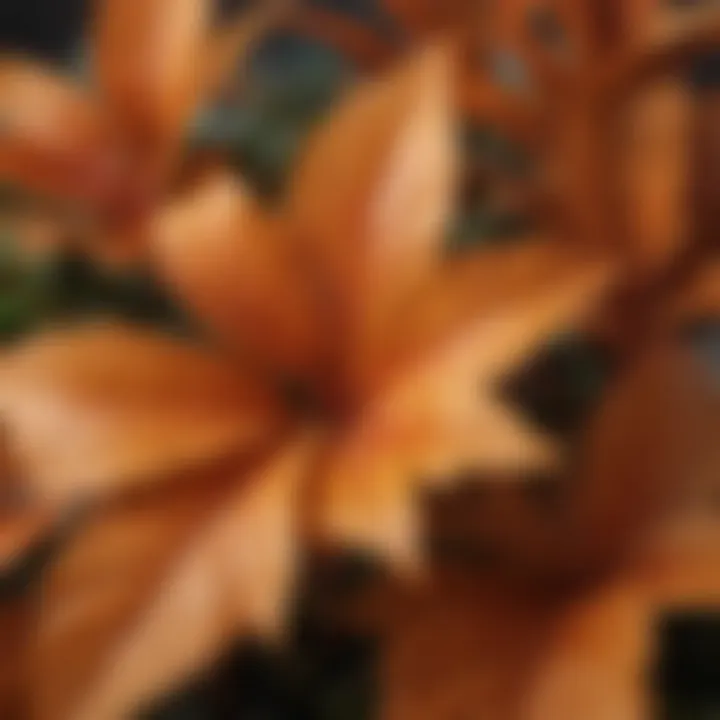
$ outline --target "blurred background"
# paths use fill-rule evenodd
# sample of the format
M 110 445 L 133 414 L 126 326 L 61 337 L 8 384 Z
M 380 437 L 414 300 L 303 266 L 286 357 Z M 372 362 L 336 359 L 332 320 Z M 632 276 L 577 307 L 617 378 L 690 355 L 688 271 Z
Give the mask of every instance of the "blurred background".
M 157 720 L 244 718 L 251 720 L 356 720 L 377 717 L 377 650 L 373 638 L 333 622 L 326 610 L 327 598 L 340 605 L 377 573 L 361 559 L 349 558 L 309 581 L 306 600 L 299 609 L 293 641 L 279 653 L 242 645 L 200 683 L 167 700 L 148 717 Z M 298 31 L 272 33 L 238 70 L 237 88 L 231 83 L 215 105 L 202 111 L 195 123 L 189 140 L 200 157 L 220 154 L 234 164 L 260 193 L 272 197 L 280 192 L 287 171 L 310 128 L 361 70 L 342 49 Z M 19 256 L 12 228 L 0 225 L 0 338 L 9 341 L 52 319 L 91 314 L 120 316 L 155 324 L 172 324 L 184 321 L 160 289 L 141 273 L 103 270 L 71 252 L 31 262 Z M 532 224 L 531 201 L 516 189 L 533 171 L 525 154 L 500 134 L 470 122 L 458 138 L 466 164 L 461 207 L 449 232 L 449 243 L 501 243 Z M 596 400 L 608 370 L 608 359 L 589 340 L 562 337 L 519 381 L 515 391 L 529 411 L 547 427 L 569 434 Z M 0 49 L 24 52 L 82 75 L 85 64 L 89 0 L 0 0 Z M 659 673 L 663 691 L 672 696 L 673 718 L 720 718 L 720 686 L 713 695 L 716 674 L 703 682 L 703 668 L 717 660 L 717 650 L 708 649 L 708 637 L 720 646 L 718 623 L 712 618 L 669 618 L 664 638 L 667 646 Z M 312 7 L 339 13 L 391 46 L 402 46 L 403 32 L 374 0 L 313 0 Z M 686 80 L 697 92 L 714 93 L 719 74 L 717 57 L 705 55 L 687 69 Z M 498 54 L 492 69 L 503 84 L 516 89 L 524 83 L 523 67 L 512 55 Z M 699 353 L 715 358 L 719 344 L 716 329 L 706 326 L 691 338 Z M 6 208 L 16 201 L 13 188 L 0 188 L 1 200 Z M 687 697 L 709 696 L 700 710 L 690 708 Z M 230 13 L 249 3 L 223 1 L 221 12 Z M 538 20 L 542 32 L 555 33 L 551 18 Z M 704 654 L 694 651 L 702 644 Z

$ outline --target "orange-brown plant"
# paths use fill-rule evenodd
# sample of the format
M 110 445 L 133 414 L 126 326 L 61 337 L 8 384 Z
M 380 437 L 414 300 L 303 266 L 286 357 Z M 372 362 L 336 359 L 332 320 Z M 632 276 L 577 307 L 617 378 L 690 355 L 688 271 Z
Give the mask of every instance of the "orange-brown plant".
M 287 12 L 289 3 L 270 2 L 215 28 L 210 0 L 98 0 L 95 10 L 91 51 L 92 84 L 89 88 L 27 57 L 5 55 L 0 61 L 0 179 L 79 207 L 80 215 L 68 232 L 94 239 L 95 251 L 116 259 L 132 258 L 141 251 L 145 224 L 163 199 L 178 170 L 187 127 L 197 108 L 211 99 L 236 66 L 236 59 Z
M 517 247 L 447 256 L 443 231 L 452 208 L 455 170 L 449 52 L 435 46 L 350 94 L 310 140 L 279 210 L 268 211 L 235 179 L 223 173 L 203 181 L 153 222 L 151 253 L 167 284 L 209 330 L 204 342 L 167 338 L 127 327 L 85 327 L 44 334 L 4 354 L 0 366 L 0 414 L 28 502 L 60 509 L 82 502 L 91 518 L 62 554 L 47 579 L 38 613 L 37 644 L 28 648 L 41 717 L 118 718 L 211 660 L 234 635 L 277 628 L 290 592 L 298 555 L 307 540 L 346 543 L 388 556 L 400 568 L 415 569 L 420 561 L 417 490 L 451 480 L 456 472 L 472 468 L 523 471 L 558 464 L 562 449 L 523 419 L 500 395 L 499 380 L 521 364 L 550 334 L 582 320 L 614 275 L 607 261 L 548 240 L 529 240 Z

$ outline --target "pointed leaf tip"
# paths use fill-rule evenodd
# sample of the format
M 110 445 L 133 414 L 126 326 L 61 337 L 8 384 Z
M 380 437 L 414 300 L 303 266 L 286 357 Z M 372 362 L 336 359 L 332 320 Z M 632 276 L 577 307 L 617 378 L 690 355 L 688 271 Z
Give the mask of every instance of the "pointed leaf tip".
M 239 634 L 279 634 L 284 625 L 298 565 L 297 496 L 316 448 L 316 436 L 299 432 L 249 472 L 235 467 L 205 478 L 205 484 L 180 485 L 171 493 L 150 493 L 124 504 L 117 504 L 79 535 L 50 576 L 38 635 L 37 662 L 40 714 L 43 718 L 71 717 L 80 720 L 129 717 L 131 711 L 172 690 L 220 656 Z
M 257 449 L 274 437 L 280 415 L 272 400 L 257 388 L 254 376 L 195 345 L 127 326 L 92 326 L 48 332 L 3 355 L 0 362 L 0 418 L 6 424 L 10 446 L 29 492 L 60 506 L 81 497 L 109 495 L 217 460 L 227 455 Z
M 388 323 L 441 256 L 445 225 L 452 209 L 456 177 L 456 160 L 452 122 L 450 57 L 445 45 L 428 47 L 409 57 L 387 75 L 362 84 L 352 92 L 310 139 L 307 150 L 291 180 L 289 197 L 290 215 L 337 304 L 347 355 L 362 363 L 366 353 L 372 353 Z M 347 368 L 351 376 L 362 372 L 362 368 Z
M 275 371 L 280 369 L 294 376 L 311 373 L 321 349 L 322 340 L 319 334 L 319 316 L 309 284 L 298 268 L 284 221 L 265 209 L 238 180 L 228 173 L 220 172 L 200 181 L 188 194 L 159 215 L 153 231 L 153 248 L 155 257 L 166 280 L 186 305 L 234 350 L 247 351 Z
M 0 178 L 45 193 L 57 194 L 63 197 L 94 199 L 109 191 L 114 167 L 109 145 L 110 136 L 105 117 L 90 95 L 67 79 L 35 63 L 15 58 L 5 58 L 0 61 Z
M 198 60 L 204 50 L 209 24 L 211 3 L 206 0 L 101 0 L 95 19 L 95 51 L 99 83 L 109 105 L 116 114 L 116 119 L 134 149 L 148 152 L 157 150 L 159 156 L 177 142 L 194 107 L 202 80 L 202 67 Z

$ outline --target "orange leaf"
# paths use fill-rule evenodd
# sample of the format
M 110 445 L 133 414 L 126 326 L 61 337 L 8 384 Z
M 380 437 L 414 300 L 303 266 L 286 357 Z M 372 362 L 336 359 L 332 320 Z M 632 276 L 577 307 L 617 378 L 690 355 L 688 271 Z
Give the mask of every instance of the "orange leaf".
M 575 472 L 561 480 L 550 505 L 534 502 L 523 487 L 489 488 L 478 497 L 467 492 L 441 498 L 433 535 L 441 543 L 448 541 L 478 550 L 489 550 L 502 556 L 506 565 L 543 577 L 586 577 L 620 564 L 648 533 L 675 516 L 695 512 L 695 506 L 708 507 L 717 482 L 717 465 L 720 460 L 715 435 L 720 416 L 720 405 L 712 373 L 687 349 L 654 342 L 608 387 L 587 427 L 580 429 L 584 438 L 569 468 Z
M 330 455 L 320 519 L 324 531 L 339 539 L 381 550 L 403 562 L 418 555 L 417 521 L 411 508 L 419 489 L 433 481 L 464 470 L 521 471 L 552 466 L 560 457 L 559 449 L 501 403 L 496 382 L 541 344 L 553 330 L 567 327 L 581 319 L 606 287 L 609 277 L 607 265 L 575 259 L 557 244 L 528 244 L 494 253 L 481 253 L 473 262 L 461 258 L 425 292 L 413 318 L 396 330 L 400 352 L 384 369 L 395 369 L 373 393 L 365 393 L 366 403 Z
M 423 565 L 422 548 L 421 498 L 423 489 L 446 483 L 468 471 L 515 471 L 520 478 L 522 471 L 552 468 L 561 458 L 560 448 L 495 399 L 479 398 L 472 410 L 461 416 L 439 412 L 416 416 L 408 413 L 389 418 L 369 416 L 337 440 L 330 453 L 324 474 L 317 480 L 320 484 L 316 522 L 321 536 L 351 547 L 359 547 L 383 556 L 401 569 L 415 572 Z
M 46 501 L 61 502 L 87 494 L 104 493 L 147 481 L 150 477 L 191 467 L 238 452 L 253 450 L 272 439 L 278 416 L 266 398 L 253 386 L 253 381 L 188 344 L 156 337 L 149 333 L 125 327 L 90 327 L 46 334 L 6 354 L 0 361 L 0 416 L 7 430 L 8 441 L 28 486 Z
M 493 382 L 513 371 L 553 333 L 582 323 L 617 277 L 612 265 L 602 259 L 585 258 L 568 251 L 561 243 L 528 240 L 516 246 L 478 252 L 469 257 L 461 255 L 446 264 L 418 296 L 413 315 L 394 331 L 395 341 L 388 347 L 384 371 L 376 375 L 375 387 L 396 383 L 398 391 L 419 399 L 418 391 L 426 379 L 429 383 L 426 391 L 446 400 L 453 387 L 469 390 L 473 381 Z M 474 396 L 469 392 L 467 398 L 471 403 Z
M 676 552 L 670 547 L 650 553 L 629 570 L 568 607 L 558 621 L 551 642 L 540 657 L 535 677 L 529 687 L 525 705 L 528 718 L 570 720 L 580 714 L 593 720 L 636 719 L 652 715 L 657 709 L 650 684 L 651 672 L 657 661 L 658 635 L 663 613 L 673 610 L 717 609 L 720 605 L 720 545 L 716 527 L 714 534 L 690 552 Z
M 53 573 L 45 592 L 38 638 L 38 702 L 41 718 L 118 718 L 154 699 L 217 657 L 239 632 L 276 632 L 282 621 L 296 566 L 295 508 L 298 485 L 305 475 L 313 443 L 307 436 L 292 442 L 237 483 L 237 472 L 226 478 L 233 484 L 212 482 L 179 489 L 174 495 L 156 494 L 112 509 L 81 533 Z
M 268 214 L 242 185 L 227 174 L 215 174 L 161 215 L 154 230 L 154 249 L 156 258 L 169 284 L 194 312 L 234 348 L 243 347 L 274 367 L 290 372 L 306 372 L 320 351 L 318 312 L 306 279 L 302 277 L 302 267 L 295 260 L 288 230 L 282 221 Z
M 101 90 L 120 127 L 127 135 L 132 149 L 141 152 L 158 151 L 151 163 L 168 161 L 167 155 L 179 141 L 195 104 L 202 79 L 202 64 L 197 61 L 204 51 L 209 24 L 210 3 L 205 0 L 102 0 L 96 17 L 95 38 L 96 64 Z
M 0 66 L 0 178 L 42 192 L 68 197 L 97 197 L 108 191 L 113 171 L 108 129 L 103 114 L 88 95 L 69 81 L 41 67 L 20 59 L 3 59 Z
M 291 216 L 337 301 L 349 337 L 351 358 L 362 365 L 366 353 L 371 352 L 405 299 L 440 258 L 445 227 L 452 205 L 455 173 L 449 93 L 450 59 L 446 48 L 435 47 L 415 56 L 389 75 L 363 85 L 346 99 L 309 141 L 306 152 L 291 181 L 289 203 Z
M 382 717 L 388 720 L 421 720 L 464 716 L 480 707 L 494 720 L 574 720 L 580 717 L 592 720 L 640 720 L 656 711 L 650 685 L 651 673 L 657 658 L 657 634 L 664 611 L 720 607 L 720 557 L 717 530 L 690 553 L 657 548 L 623 571 L 588 586 L 568 590 L 512 584 L 490 572 L 461 576 L 444 571 L 423 595 L 391 604 L 389 635 L 384 665 L 385 697 Z

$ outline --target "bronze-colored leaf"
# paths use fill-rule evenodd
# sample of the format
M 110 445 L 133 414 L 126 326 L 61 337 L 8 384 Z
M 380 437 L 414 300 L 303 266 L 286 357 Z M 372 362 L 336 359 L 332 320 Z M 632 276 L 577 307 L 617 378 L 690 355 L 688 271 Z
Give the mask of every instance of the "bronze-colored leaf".
M 0 176 L 3 180 L 18 183 L 33 190 L 66 197 L 101 197 L 110 191 L 114 170 L 108 129 L 105 117 L 89 95 L 66 79 L 40 66 L 21 59 L 3 59 L 0 63 Z
M 461 259 L 425 293 L 413 321 L 396 330 L 405 364 L 398 363 L 385 386 L 370 394 L 356 424 L 351 424 L 330 460 L 321 522 L 332 536 L 386 551 L 401 559 L 419 554 L 416 524 L 410 510 L 419 489 L 441 478 L 467 470 L 520 471 L 551 467 L 561 458 L 557 446 L 500 403 L 497 381 L 525 358 L 556 328 L 568 327 L 587 313 L 607 285 L 610 275 L 605 263 L 572 261 L 561 247 L 539 244 L 480 255 L 476 263 Z
M 444 484 L 468 471 L 507 474 L 553 468 L 559 464 L 562 457 L 560 447 L 495 399 L 480 398 L 463 413 L 438 411 L 419 414 L 390 412 L 388 417 L 369 415 L 336 442 L 319 483 L 317 522 L 322 536 L 350 547 L 359 547 L 383 556 L 402 569 L 416 571 L 423 563 L 421 500 L 424 489 Z
M 435 47 L 413 57 L 388 76 L 370 82 L 353 92 L 309 141 L 306 152 L 292 178 L 289 201 L 290 211 L 301 238 L 306 241 L 340 308 L 349 338 L 350 358 L 360 364 L 386 331 L 389 319 L 396 316 L 408 296 L 439 259 L 444 231 L 453 198 L 454 160 L 449 99 L 450 60 L 447 48 Z
M 385 660 L 385 703 L 382 717 L 388 720 L 418 720 L 462 716 L 480 707 L 494 720 L 525 718 L 532 720 L 573 720 L 580 717 L 596 720 L 639 720 L 658 711 L 650 684 L 657 651 L 657 634 L 664 611 L 720 607 L 720 587 L 717 580 L 720 561 L 716 531 L 714 541 L 690 552 L 672 553 L 668 549 L 646 555 L 631 567 L 593 585 L 573 592 L 515 586 L 490 573 L 473 578 L 445 574 L 419 598 L 394 603 L 388 625 L 390 639 Z
M 55 502 L 119 489 L 161 475 L 244 450 L 256 450 L 273 438 L 278 416 L 269 402 L 251 380 L 189 344 L 155 337 L 150 333 L 133 329 L 92 326 L 76 330 L 50 333 L 19 347 L 3 357 L 0 366 L 0 412 L 21 472 L 40 499 Z
M 150 168 L 168 161 L 167 155 L 180 139 L 195 103 L 204 72 L 201 62 L 209 26 L 210 3 L 205 0 L 101 0 L 95 20 L 95 57 L 99 83 L 104 99 L 130 144 L 130 150 L 141 153 L 153 152 L 153 157 L 147 160 Z
M 204 485 L 180 487 L 170 496 L 157 492 L 108 510 L 79 535 L 49 579 L 41 610 L 37 660 L 40 718 L 120 718 L 153 699 L 216 658 L 238 632 L 276 632 L 281 625 L 294 574 L 297 548 L 295 524 L 298 484 L 306 474 L 313 442 L 306 436 L 292 442 L 256 470 L 240 478 L 235 470 L 216 480 L 208 476 Z
M 320 308 L 314 301 L 309 283 L 294 256 L 289 227 L 280 219 L 269 214 L 241 183 L 225 172 L 212 176 L 160 216 L 154 230 L 154 254 L 171 287 L 203 320 L 235 349 L 243 347 L 271 366 L 288 372 L 305 373 L 322 351 L 320 336 Z
M 474 258 L 459 257 L 440 270 L 425 290 L 420 293 L 413 317 L 406 322 L 402 332 L 396 332 L 385 366 L 384 386 L 397 384 L 397 392 L 421 402 L 424 377 L 429 383 L 425 392 L 442 403 L 447 403 L 452 391 L 462 386 L 467 403 L 475 401 L 471 389 L 480 380 L 491 383 L 510 373 L 555 332 L 578 325 L 589 316 L 597 302 L 614 282 L 616 274 L 611 264 L 602 259 L 588 259 L 578 256 L 552 241 L 528 241 L 515 247 L 478 253 Z
M 591 566 L 615 561 L 638 543 L 638 538 L 665 518 L 679 513 L 700 494 L 707 494 L 707 488 L 716 483 L 716 470 L 720 455 L 716 449 L 715 428 L 720 420 L 720 400 L 712 373 L 687 349 L 661 343 L 649 346 L 606 395 L 596 415 L 589 424 L 583 449 L 582 480 L 575 485 L 569 529 L 563 534 L 575 537 L 572 551 L 580 554 L 582 565 Z
M 432 536 L 439 545 L 449 543 L 502 557 L 505 565 L 528 575 L 564 579 L 590 576 L 623 563 L 653 528 L 678 514 L 684 514 L 699 505 L 711 511 L 713 488 L 717 486 L 716 469 L 720 457 L 715 440 L 715 429 L 720 419 L 720 403 L 715 380 L 708 368 L 686 349 L 662 342 L 651 345 L 608 385 L 589 421 L 581 429 L 582 442 L 575 446 L 572 462 L 554 488 L 551 503 L 535 502 L 524 487 L 487 488 L 480 498 L 467 492 L 439 499 L 433 519 Z

